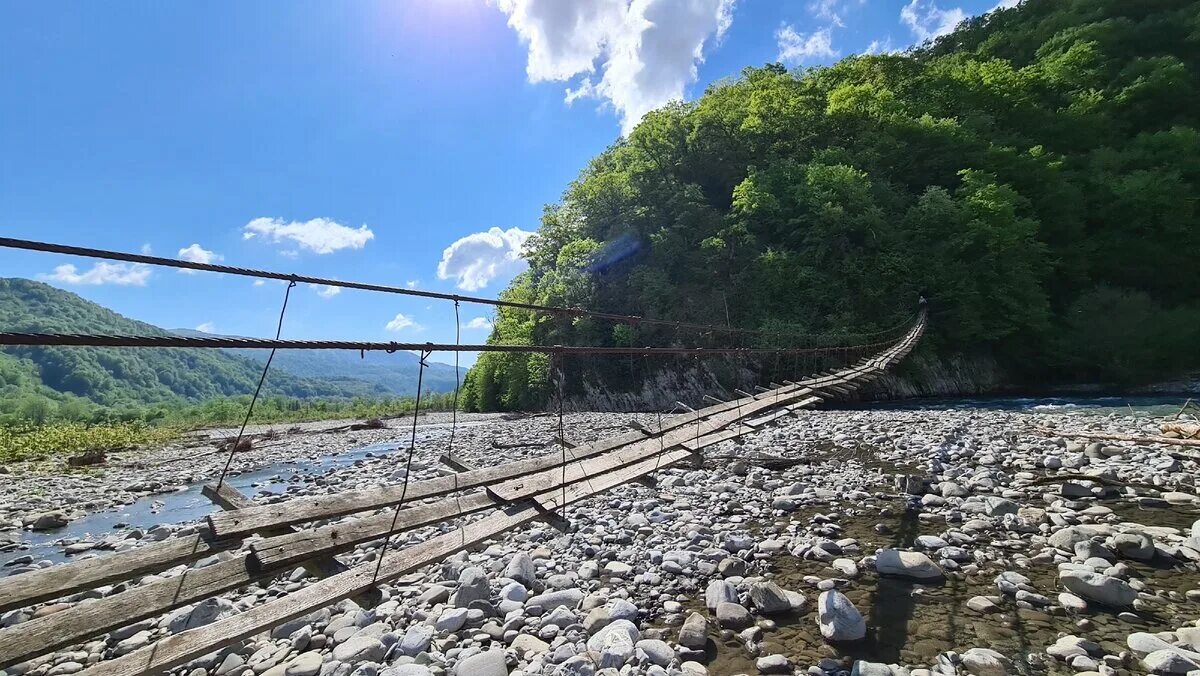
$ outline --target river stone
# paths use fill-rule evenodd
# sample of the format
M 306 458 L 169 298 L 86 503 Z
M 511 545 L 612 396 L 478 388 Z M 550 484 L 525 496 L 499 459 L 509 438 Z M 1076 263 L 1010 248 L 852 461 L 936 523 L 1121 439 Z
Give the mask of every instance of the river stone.
M 426 666 L 421 664 L 410 663 L 408 664 L 400 664 L 389 667 L 380 672 L 378 676 L 434 676 L 433 672 Z
M 316 651 L 308 651 L 296 657 L 286 664 L 284 671 L 285 676 L 315 676 L 320 672 L 323 662 L 323 658 L 320 652 Z
M 532 634 L 520 633 L 513 640 L 509 647 L 519 655 L 529 653 L 540 654 L 549 650 L 550 645 Z
M 489 599 L 490 595 L 489 581 L 483 569 L 476 566 L 469 566 L 462 571 L 459 577 L 459 586 L 454 593 L 451 601 L 454 606 L 460 608 L 465 608 L 475 601 L 485 601 Z
M 507 577 L 523 585 L 527 588 L 533 587 L 536 581 L 536 569 L 532 559 L 528 553 L 523 551 L 515 554 L 508 564 L 504 572 L 504 577 Z
M 68 520 L 63 512 L 59 511 L 52 511 L 39 514 L 27 520 L 25 524 L 33 530 L 48 530 L 62 527 L 68 524 Z
M 723 602 L 718 605 L 715 613 L 717 618 L 718 624 L 722 629 L 740 630 L 750 625 L 754 621 L 749 613 L 744 607 L 739 604 L 730 602 Z
M 679 630 L 678 643 L 683 646 L 695 650 L 703 650 L 707 644 L 708 636 L 708 625 L 707 620 L 703 615 L 693 612 L 688 616 Z
M 1196 670 L 1200 670 L 1200 654 L 1190 652 L 1175 648 L 1169 648 L 1156 651 L 1149 654 L 1142 658 L 1142 663 L 1149 672 L 1157 674 L 1184 674 Z
M 756 666 L 760 674 L 792 674 L 791 664 L 786 656 L 781 654 L 772 654 L 757 659 Z
M 414 624 L 409 626 L 399 643 L 398 651 L 403 655 L 414 657 L 420 653 L 428 650 L 435 632 L 435 629 L 425 624 Z
M 635 645 L 641 637 L 640 631 L 633 623 L 627 620 L 615 620 L 606 626 L 587 640 L 587 649 L 601 652 L 606 642 L 610 642 L 609 636 L 612 634 L 620 634 L 626 637 L 630 646 Z
M 1011 666 L 1010 660 L 998 652 L 987 648 L 971 648 L 960 655 L 963 665 L 971 676 L 1007 676 Z
M 168 631 L 173 634 L 210 624 L 224 617 L 234 614 L 236 610 L 232 602 L 225 599 L 209 598 L 193 606 L 180 609 L 168 620 Z
M 472 655 L 458 662 L 455 668 L 455 676 L 505 676 L 509 674 L 504 650 L 492 649 Z
M 671 662 L 675 655 L 674 651 L 669 644 L 664 641 L 655 639 L 644 639 L 636 642 L 636 648 L 640 653 L 644 654 L 647 660 L 654 664 L 665 667 Z
M 944 577 L 941 568 L 923 553 L 890 549 L 883 549 L 876 556 L 876 569 L 878 573 L 883 574 L 908 577 L 920 580 L 934 580 Z
M 380 640 L 371 636 L 354 636 L 343 643 L 336 646 L 333 651 L 333 658 L 338 661 L 353 664 L 360 662 L 377 662 L 381 660 L 386 652 L 386 648 Z
M 715 611 L 718 605 L 723 602 L 738 603 L 738 595 L 734 586 L 730 583 L 721 579 L 714 579 L 709 584 L 705 592 L 705 599 L 706 607 L 711 611 Z
M 1143 533 L 1130 532 L 1132 533 L 1120 533 L 1113 536 L 1111 542 L 1113 549 L 1126 558 L 1142 561 L 1148 561 L 1154 558 L 1155 548 L 1153 540 Z
M 466 623 L 468 618 L 468 609 L 464 608 L 446 608 L 436 621 L 435 627 L 438 632 L 448 633 L 457 631 L 463 627 Z
M 559 606 L 565 606 L 571 609 L 577 607 L 584 597 L 583 591 L 576 588 L 565 589 L 546 592 L 530 598 L 526 602 L 526 607 L 539 606 L 545 611 L 550 611 Z
M 1073 552 L 1076 543 L 1089 540 L 1090 536 L 1084 529 L 1077 527 L 1069 527 L 1058 530 L 1048 538 L 1048 544 L 1053 547 L 1070 552 Z
M 792 609 L 792 605 L 786 593 L 775 582 L 760 582 L 751 584 L 749 595 L 755 607 L 760 613 L 769 614 L 787 612 Z
M 1059 572 L 1059 582 L 1071 592 L 1085 599 L 1113 607 L 1120 608 L 1130 606 L 1137 597 L 1137 592 L 1125 581 L 1103 574 L 1067 569 Z
M 1145 632 L 1135 632 L 1127 637 L 1126 642 L 1131 651 L 1140 656 L 1146 655 L 1159 650 L 1172 649 L 1176 647 L 1153 634 Z
M 846 596 L 835 590 L 822 592 L 818 599 L 818 623 L 822 636 L 827 640 L 836 642 L 860 640 L 865 637 L 866 627 L 864 618 Z

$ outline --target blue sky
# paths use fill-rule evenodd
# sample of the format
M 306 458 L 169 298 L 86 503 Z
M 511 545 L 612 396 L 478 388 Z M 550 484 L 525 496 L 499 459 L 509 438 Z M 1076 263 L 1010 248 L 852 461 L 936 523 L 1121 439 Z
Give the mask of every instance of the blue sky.
M 675 98 L 694 99 L 708 84 L 736 75 L 743 67 L 781 60 L 793 67 L 822 65 L 854 53 L 902 49 L 950 29 L 958 19 L 992 10 L 997 0 L 819 0 L 791 2 L 760 0 L 406 0 L 402 2 L 31 3 L 1 0 L 0 10 L 0 204 L 0 234 L 20 237 L 332 277 L 494 297 L 521 268 L 519 246 L 588 160 L 630 129 L 644 112 Z M 283 286 L 211 274 L 190 274 L 27 252 L 0 251 L 0 274 L 40 279 L 152 324 L 260 337 L 272 334 Z M 284 329 L 285 337 L 453 342 L 452 304 L 345 290 L 295 289 Z M 487 308 L 462 307 L 463 342 L 482 342 L 487 334 Z

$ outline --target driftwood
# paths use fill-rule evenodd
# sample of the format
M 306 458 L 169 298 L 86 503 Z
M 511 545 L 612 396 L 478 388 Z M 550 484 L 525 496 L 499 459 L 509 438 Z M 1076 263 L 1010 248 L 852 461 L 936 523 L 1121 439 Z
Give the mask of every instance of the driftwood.
M 499 442 L 494 439 L 490 443 L 491 448 L 496 449 L 534 448 L 546 448 L 554 444 L 554 441 L 534 442 L 519 442 L 511 443 Z
M 107 455 L 105 450 L 99 449 L 90 449 L 79 455 L 69 457 L 67 460 L 68 465 L 72 467 L 77 467 L 104 464 L 107 460 Z
M 1147 488 L 1157 490 L 1161 487 L 1139 482 L 1128 482 L 1111 479 L 1103 476 L 1096 476 L 1080 473 L 1061 473 L 1056 475 L 1039 477 L 1031 481 L 1030 485 L 1040 485 L 1058 483 L 1069 481 L 1089 481 L 1108 486 L 1120 488 L 1131 487 Z
M 740 461 L 767 469 L 776 470 L 786 469 L 809 462 L 808 460 L 756 454 L 723 454 L 706 456 L 705 460 L 719 460 Z
M 1192 422 L 1169 422 L 1161 425 L 1161 431 L 1165 434 L 1173 434 L 1178 435 L 1178 438 L 1185 439 L 1200 439 L 1200 423 Z
M 1037 428 L 1039 433 L 1049 436 L 1057 436 L 1067 438 L 1077 438 L 1099 440 L 1125 441 L 1136 443 L 1152 443 L 1181 446 L 1200 447 L 1200 439 L 1181 439 L 1159 436 L 1148 436 L 1110 433 L 1099 433 L 1065 432 L 1051 429 Z M 1178 459 L 1200 460 L 1200 454 L 1177 451 L 1162 451 L 1167 454 Z
M 1138 443 L 1154 443 L 1185 446 L 1200 447 L 1200 439 L 1182 439 L 1160 436 L 1151 436 L 1109 433 L 1067 432 L 1050 429 L 1038 428 L 1039 432 L 1045 435 L 1069 438 L 1078 438 L 1100 440 L 1124 441 Z

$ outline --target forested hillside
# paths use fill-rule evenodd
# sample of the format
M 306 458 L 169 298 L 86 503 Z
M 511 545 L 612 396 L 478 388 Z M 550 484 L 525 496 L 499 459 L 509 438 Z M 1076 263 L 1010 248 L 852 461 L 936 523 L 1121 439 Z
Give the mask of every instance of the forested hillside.
M 828 68 L 789 71 L 778 65 L 747 69 L 736 79 L 711 87 L 702 97 L 653 112 L 628 136 L 595 158 L 544 216 L 528 253 L 530 267 L 503 295 L 510 300 L 579 306 L 671 319 L 818 332 L 875 330 L 909 314 L 922 291 L 930 300 L 931 331 L 922 348 L 935 359 L 980 358 L 994 362 L 1011 385 L 1037 386 L 1078 382 L 1136 383 L 1177 375 L 1200 364 L 1200 263 L 1197 259 L 1197 197 L 1200 180 L 1200 2 L 1179 0 L 1027 0 L 1018 7 L 972 19 L 935 43 L 902 55 L 852 56 Z M 698 336 L 531 316 L 521 311 L 501 310 L 492 341 L 557 344 L 697 344 Z M 484 354 L 468 377 L 465 401 L 474 409 L 533 406 L 545 393 L 546 360 L 534 356 Z
M 418 377 L 418 356 L 403 350 L 392 354 L 380 352 L 361 353 L 347 350 L 321 350 L 317 351 L 279 350 L 271 365 L 296 376 L 331 382 L 349 380 L 368 384 L 378 392 L 391 396 L 411 396 L 416 393 Z M 429 360 L 422 378 L 422 392 L 444 393 L 453 391 L 455 384 L 455 371 L 454 366 Z M 268 352 L 263 350 L 235 349 L 226 351 L 252 360 L 260 364 L 266 361 Z M 460 370 L 465 375 L 466 368 Z
M 134 349 L 14 347 L 0 351 L 0 418 L 10 414 L 20 418 L 41 419 L 49 408 L 59 409 L 64 418 L 82 417 L 84 410 L 96 405 L 111 408 L 135 407 L 149 404 L 194 401 L 223 396 L 245 395 L 253 391 L 261 373 L 261 364 L 216 350 L 184 349 Z M 6 331 L 62 333 L 75 332 L 162 335 L 169 333 L 157 327 L 129 319 L 71 293 L 26 279 L 0 279 L 0 326 Z M 280 368 L 272 371 L 266 391 L 271 394 L 299 397 L 340 397 L 380 395 L 387 392 L 363 381 L 348 380 L 333 382 L 298 377 Z

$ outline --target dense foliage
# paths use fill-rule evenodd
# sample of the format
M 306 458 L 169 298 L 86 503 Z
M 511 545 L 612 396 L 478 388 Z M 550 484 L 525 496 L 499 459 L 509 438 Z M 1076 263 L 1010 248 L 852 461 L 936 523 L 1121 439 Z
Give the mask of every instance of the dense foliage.
M 199 401 L 214 410 L 245 405 L 232 398 L 252 393 L 261 374 L 263 354 L 254 359 L 224 351 L 199 349 L 118 349 L 66 347 L 14 347 L 0 351 L 0 424 L 16 422 L 138 420 L 176 420 L 189 423 L 204 417 Z M 333 413 L 372 406 L 394 407 L 399 394 L 415 391 L 416 366 L 414 354 L 394 355 L 394 368 L 359 368 L 360 374 L 371 373 L 371 379 L 356 379 L 336 371 L 339 365 L 351 368 L 345 355 L 303 358 L 281 352 L 277 362 L 294 363 L 305 371 L 301 376 L 274 362 L 265 391 L 283 420 L 291 411 L 298 418 L 317 415 L 321 407 Z M 68 332 L 162 335 L 169 333 L 157 327 L 129 319 L 71 293 L 41 283 L 22 279 L 0 279 L 0 328 L 6 331 L 61 333 Z M 429 371 L 425 392 L 443 392 L 454 389 L 453 367 L 440 365 Z
M 1012 382 L 1038 385 L 1079 380 L 1134 382 L 1178 374 L 1200 362 L 1200 268 L 1197 262 L 1197 191 L 1200 179 L 1200 2 L 1184 0 L 1026 0 L 1021 6 L 966 21 L 956 32 L 904 55 L 852 56 L 830 67 L 789 72 L 777 65 L 746 69 L 740 78 L 713 86 L 695 102 L 674 104 L 648 115 L 632 133 L 595 158 L 558 203 L 547 208 L 529 254 L 530 267 L 504 294 L 512 300 L 577 305 L 663 318 L 823 332 L 875 330 L 909 313 L 920 292 L 930 298 L 932 330 L 923 347 L 942 359 L 961 354 L 994 359 Z M 576 344 L 695 344 L 700 337 L 541 317 L 504 309 L 496 320 L 495 341 Z M 537 357 L 485 354 L 468 376 L 466 399 L 469 408 L 518 408 L 535 404 L 546 392 L 547 361 Z

